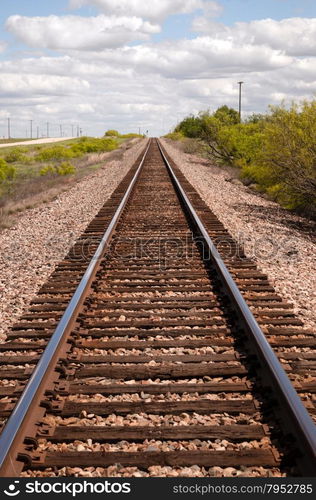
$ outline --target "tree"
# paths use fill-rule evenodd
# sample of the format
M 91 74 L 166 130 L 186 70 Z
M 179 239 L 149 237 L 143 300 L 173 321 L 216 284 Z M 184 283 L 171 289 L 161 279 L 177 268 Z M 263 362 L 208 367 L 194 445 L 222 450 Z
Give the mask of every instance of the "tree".
M 187 137 L 200 139 L 206 146 L 208 155 L 219 163 L 226 163 L 241 168 L 241 175 L 256 183 L 259 189 L 267 192 L 284 206 L 290 209 L 301 209 L 307 212 L 316 212 L 316 99 L 298 104 L 293 103 L 288 110 L 284 105 L 269 108 L 270 112 L 264 115 L 260 114 L 252 114 L 245 123 L 239 123 L 239 115 L 235 110 L 226 106 L 221 106 L 212 114 L 208 111 L 187 117 L 177 126 L 176 131 Z
M 189 115 L 191 116 L 187 117 L 178 124 L 175 129 L 175 132 L 180 132 L 185 136 L 191 138 L 199 138 L 201 135 L 201 117 L 199 116 L 195 117 L 194 115 Z
M 300 105 L 293 103 L 289 111 L 283 106 L 271 107 L 271 115 L 266 123 L 263 148 L 259 161 L 259 165 L 265 172 L 268 191 L 272 193 L 288 208 L 296 208 L 300 207 L 311 210 L 316 208 L 316 101 L 309 102 L 305 101 Z M 272 184 L 270 180 L 275 180 Z
M 239 114 L 235 109 L 231 108 L 230 108 L 226 105 L 224 105 L 217 109 L 213 115 L 216 118 L 224 125 L 232 125 L 237 124 L 240 122 L 239 118 Z

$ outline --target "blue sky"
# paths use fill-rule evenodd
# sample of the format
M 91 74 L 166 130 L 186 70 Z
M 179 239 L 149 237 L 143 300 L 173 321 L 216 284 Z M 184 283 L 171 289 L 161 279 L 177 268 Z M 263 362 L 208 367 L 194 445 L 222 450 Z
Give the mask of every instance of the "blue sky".
M 307 17 L 311 18 L 316 17 L 316 4 L 315 0 L 264 0 L 260 1 L 254 0 L 222 0 L 223 12 L 217 20 L 231 26 L 236 22 L 243 21 L 243 22 L 270 17 L 274 19 L 279 20 L 290 17 Z M 4 28 L 4 24 L 7 18 L 11 15 L 17 14 L 25 16 L 47 16 L 53 14 L 63 16 L 72 13 L 79 15 L 86 16 L 97 15 L 98 9 L 93 6 L 86 6 L 74 10 L 70 8 L 67 0 L 55 0 L 52 2 L 40 2 L 37 0 L 16 0 L 13 2 L 4 2 L 1 6 L 0 17 L 2 36 L 7 38 L 11 38 Z M 180 38 L 188 36 L 190 24 L 195 14 L 188 15 L 174 15 L 165 21 L 163 27 L 163 34 L 156 39 L 163 37 L 174 38 Z
M 13 2 L 2 2 L 0 16 L 0 136 L 6 135 L 6 117 L 11 116 L 15 135 L 24 135 L 29 120 L 33 119 L 38 122 L 40 134 L 44 134 L 44 124 L 49 120 L 57 135 L 61 121 L 69 132 L 72 125 L 80 123 L 85 133 L 100 134 L 107 128 L 116 127 L 123 131 L 149 129 L 153 135 L 165 132 L 184 116 L 208 108 L 213 109 L 225 103 L 236 108 L 238 95 L 237 80 L 245 80 L 243 106 L 244 116 L 252 112 L 264 111 L 268 105 L 314 97 L 316 90 L 316 2 L 312 0 L 153 0 L 148 4 L 141 0 L 58 0 L 47 2 L 17 0 Z
M 263 0 L 259 1 L 255 0 L 223 0 L 220 2 L 224 9 L 223 14 L 219 17 L 220 21 L 230 25 L 237 21 L 247 21 L 269 17 L 276 19 L 281 19 L 289 17 L 315 17 L 316 13 L 316 5 L 315 0 Z M 52 2 L 40 2 L 37 0 L 14 0 L 16 1 L 2 2 L 0 14 L 1 24 L 11 15 L 18 14 L 28 16 L 46 16 L 51 14 L 62 15 L 66 15 L 72 12 L 82 15 L 94 15 L 98 13 L 98 9 L 93 6 L 87 6 L 74 10 L 69 8 L 68 0 L 55 0 Z
M 294 17 L 307 17 L 311 18 L 316 17 L 316 0 L 264 0 L 260 1 L 252 0 L 224 0 L 220 2 L 223 7 L 223 12 L 216 20 L 230 26 L 237 22 L 246 22 L 259 19 L 272 18 L 278 20 Z M 173 38 L 181 38 L 189 35 L 191 38 L 195 35 L 189 32 L 190 25 L 195 14 L 189 15 L 175 15 L 166 20 L 163 27 L 164 29 L 161 35 L 156 36 L 157 40 L 164 37 Z

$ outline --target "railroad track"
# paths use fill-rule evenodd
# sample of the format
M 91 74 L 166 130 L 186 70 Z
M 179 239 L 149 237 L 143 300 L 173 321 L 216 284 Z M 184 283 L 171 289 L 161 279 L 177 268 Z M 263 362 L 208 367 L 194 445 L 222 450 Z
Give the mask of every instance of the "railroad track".
M 0 476 L 97 474 L 106 475 L 162 475 L 191 466 L 192 474 L 217 475 L 228 467 L 245 476 L 259 470 L 261 474 L 316 475 L 316 435 L 312 418 L 315 414 L 316 370 L 315 338 L 295 316 L 290 305 L 277 295 L 268 280 L 246 256 L 156 141 L 150 140 L 145 151 L 32 302 L 28 311 L 8 334 L 6 342 L 0 345 L 0 423 L 3 427 L 0 439 Z

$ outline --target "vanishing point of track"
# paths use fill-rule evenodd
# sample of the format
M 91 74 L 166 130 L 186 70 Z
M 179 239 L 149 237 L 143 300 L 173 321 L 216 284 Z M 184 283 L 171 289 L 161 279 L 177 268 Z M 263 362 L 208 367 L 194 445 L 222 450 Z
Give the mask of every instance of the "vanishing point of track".
M 0 423 L 3 427 L 0 439 L 0 476 L 11 476 L 49 469 L 101 467 L 105 471 L 109 466 L 131 467 L 147 471 L 152 467 L 219 467 L 280 469 L 289 474 L 316 475 L 316 434 L 311 415 L 315 415 L 315 338 L 294 315 L 290 305 L 280 298 L 252 260 L 248 259 L 165 152 L 158 141 L 150 140 L 145 151 L 32 302 L 29 310 L 8 334 L 7 341 L 0 345 Z

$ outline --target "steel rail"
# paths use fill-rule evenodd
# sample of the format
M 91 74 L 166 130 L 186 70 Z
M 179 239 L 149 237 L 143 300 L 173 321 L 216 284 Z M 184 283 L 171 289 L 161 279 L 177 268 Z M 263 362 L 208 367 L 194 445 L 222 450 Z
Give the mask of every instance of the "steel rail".
M 181 185 L 168 160 L 158 140 L 157 143 L 176 190 L 180 197 L 191 219 L 206 243 L 212 259 L 229 295 L 234 303 L 236 310 L 250 337 L 255 343 L 257 352 L 264 367 L 268 367 L 270 379 L 281 398 L 284 405 L 287 411 L 287 418 L 290 420 L 292 433 L 297 437 L 297 443 L 302 455 L 302 462 L 304 465 L 303 475 L 307 475 L 316 476 L 316 427 L 314 423 L 288 377 L 247 304 L 233 278 L 227 268 L 208 233 L 205 227 Z
M 12 448 L 14 444 L 21 445 L 21 442 L 16 443 L 21 436 L 21 429 L 37 394 L 41 387 L 42 383 L 53 363 L 61 344 L 83 301 L 86 293 L 96 272 L 99 261 L 104 253 L 128 200 L 137 181 L 149 149 L 151 140 L 148 144 L 139 166 L 130 183 L 109 225 L 102 238 L 100 243 L 87 268 L 63 315 L 47 345 L 33 373 L 20 398 L 5 426 L 0 436 L 0 477 L 3 477 L 2 472 L 16 460 Z

